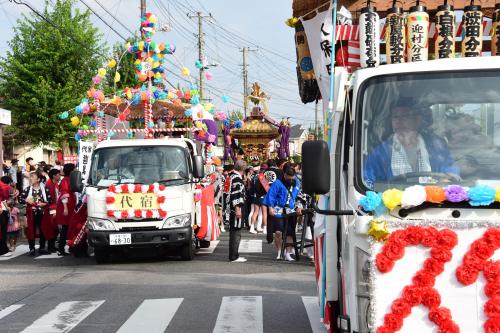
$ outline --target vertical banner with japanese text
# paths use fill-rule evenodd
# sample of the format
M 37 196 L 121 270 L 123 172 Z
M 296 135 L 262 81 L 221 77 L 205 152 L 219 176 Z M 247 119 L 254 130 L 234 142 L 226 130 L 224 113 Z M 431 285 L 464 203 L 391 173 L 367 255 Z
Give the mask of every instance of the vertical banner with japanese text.
M 90 165 L 91 157 L 95 144 L 94 142 L 90 142 L 80 141 L 79 144 L 78 166 L 78 170 L 81 172 L 82 176 L 82 180 L 84 183 L 87 181 L 90 171 Z

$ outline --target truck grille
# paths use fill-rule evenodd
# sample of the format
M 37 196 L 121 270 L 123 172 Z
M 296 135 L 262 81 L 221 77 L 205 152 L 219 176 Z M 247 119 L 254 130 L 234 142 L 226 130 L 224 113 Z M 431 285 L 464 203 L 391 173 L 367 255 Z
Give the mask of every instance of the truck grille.
M 152 218 L 148 219 L 139 219 L 141 220 L 135 219 L 119 219 L 115 220 L 115 222 L 120 223 L 128 223 L 133 222 L 131 223 L 142 222 L 155 222 L 162 221 L 162 219 L 155 218 Z
M 155 227 L 153 226 L 151 227 L 124 227 L 119 230 L 121 231 L 154 231 L 159 230 Z

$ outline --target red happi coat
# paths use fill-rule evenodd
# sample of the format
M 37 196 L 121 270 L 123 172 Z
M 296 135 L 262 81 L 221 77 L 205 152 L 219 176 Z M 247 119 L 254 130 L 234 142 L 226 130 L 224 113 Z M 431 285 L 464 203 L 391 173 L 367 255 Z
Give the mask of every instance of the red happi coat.
M 10 186 L 0 181 L 0 201 L 3 201 L 8 200 L 9 196 L 9 194 Z M 0 239 L 4 239 L 2 238 L 7 236 L 6 235 L 2 235 L 1 230 L 0 231 Z M 0 214 L 2 213 L 0 209 Z
M 76 198 L 74 193 L 70 189 L 70 181 L 69 176 L 65 176 L 61 181 L 59 188 L 59 196 L 57 200 L 56 212 L 56 216 L 55 220 L 58 225 L 69 225 L 76 205 Z M 68 199 L 67 205 L 68 209 L 68 216 L 64 216 L 64 209 L 63 200 Z
M 26 210 L 27 226 L 25 230 L 27 240 L 34 240 L 39 237 L 39 230 L 35 230 L 34 226 L 33 205 L 26 203 Z M 41 226 L 42 231 L 45 238 L 46 239 L 52 239 L 56 237 L 52 234 L 52 238 L 48 237 L 51 235 L 45 234 L 46 230 L 51 230 L 46 226 L 51 226 L 51 220 L 49 212 L 50 201 L 49 199 L 49 204 L 43 208 L 43 216 Z M 46 191 L 48 190 L 40 185 L 42 189 Z
M 49 213 L 46 220 L 44 216 L 44 222 L 47 220 L 47 223 L 42 224 L 42 230 L 44 235 L 46 239 L 51 240 L 55 239 L 58 233 L 58 229 L 57 224 L 55 220 L 55 215 L 51 215 L 49 211 L 55 211 L 57 204 L 57 185 L 50 178 L 46 183 L 45 187 L 47 188 L 50 193 L 52 200 L 48 207 Z

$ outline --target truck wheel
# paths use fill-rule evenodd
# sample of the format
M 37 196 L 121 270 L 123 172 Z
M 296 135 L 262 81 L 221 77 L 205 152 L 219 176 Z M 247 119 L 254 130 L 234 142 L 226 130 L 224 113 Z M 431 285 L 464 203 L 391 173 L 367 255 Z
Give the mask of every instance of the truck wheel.
M 185 244 L 181 249 L 181 259 L 185 261 L 190 261 L 194 258 L 195 246 L 193 241 L 192 240 L 189 244 Z
M 110 257 L 109 252 L 107 252 L 104 250 L 99 250 L 95 249 L 94 251 L 95 259 L 97 264 L 104 264 L 109 262 Z

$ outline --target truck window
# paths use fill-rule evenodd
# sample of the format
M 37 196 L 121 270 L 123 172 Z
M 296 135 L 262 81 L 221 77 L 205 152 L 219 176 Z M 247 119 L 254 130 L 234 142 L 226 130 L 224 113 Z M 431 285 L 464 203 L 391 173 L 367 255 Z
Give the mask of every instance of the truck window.
M 134 147 L 121 147 L 103 148 L 96 150 L 93 158 L 89 183 L 92 185 L 103 186 L 120 183 L 134 183 L 151 184 L 157 182 L 164 182 L 168 185 L 181 184 L 187 180 L 189 175 L 186 149 L 181 147 L 165 146 L 138 146 Z
M 500 165 L 500 86 L 500 71 L 491 70 L 483 71 L 440 72 L 413 74 L 399 74 L 371 78 L 364 83 L 358 93 L 357 116 L 361 121 L 358 126 L 357 154 L 358 184 L 365 189 L 381 191 L 394 187 L 402 189 L 415 184 L 445 186 L 452 183 L 467 186 L 486 184 L 493 186 L 500 185 L 498 172 Z

